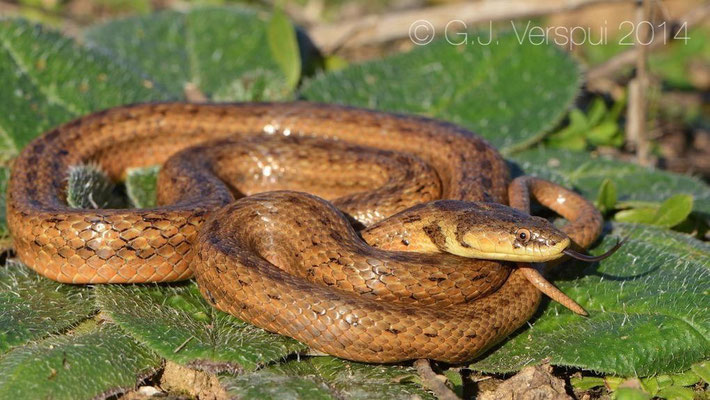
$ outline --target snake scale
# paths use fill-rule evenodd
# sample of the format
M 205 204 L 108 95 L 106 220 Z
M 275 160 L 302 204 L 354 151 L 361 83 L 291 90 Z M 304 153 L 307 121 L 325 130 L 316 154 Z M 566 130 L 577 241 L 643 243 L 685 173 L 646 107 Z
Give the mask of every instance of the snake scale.
M 575 193 L 537 178 L 518 178 L 511 184 L 507 163 L 485 140 L 454 124 L 429 119 L 333 105 L 297 102 L 216 104 L 159 103 L 117 107 L 86 116 L 57 127 L 31 142 L 14 162 L 8 191 L 7 216 L 18 258 L 40 274 L 57 281 L 77 284 L 163 282 L 195 278 L 204 297 L 214 306 L 265 329 L 295 338 L 318 350 L 347 359 L 371 362 L 389 362 L 425 358 L 455 363 L 471 360 L 524 324 L 535 312 L 547 283 L 531 276 L 529 263 L 557 259 L 574 243 L 584 249 L 600 235 L 602 220 L 595 208 Z M 113 180 L 121 180 L 127 168 L 161 164 L 157 209 L 73 209 L 65 204 L 69 167 L 88 163 L 98 164 Z M 527 215 L 530 193 L 544 204 L 572 221 L 560 231 L 542 218 Z

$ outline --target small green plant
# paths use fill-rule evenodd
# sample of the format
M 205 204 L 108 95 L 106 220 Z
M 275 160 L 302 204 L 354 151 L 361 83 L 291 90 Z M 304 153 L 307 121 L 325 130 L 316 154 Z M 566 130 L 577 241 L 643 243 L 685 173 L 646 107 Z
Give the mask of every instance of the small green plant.
M 612 376 L 600 377 L 589 376 L 571 379 L 570 382 L 575 389 L 585 391 L 595 388 L 604 387 L 611 392 L 611 398 L 617 400 L 629 400 L 657 398 L 671 400 L 694 400 L 696 392 L 691 387 L 701 384 L 707 383 L 710 378 L 710 362 L 695 363 L 689 370 L 681 373 L 658 375 L 646 378 L 628 378 Z
M 635 223 L 640 223 L 668 228 L 686 226 L 685 222 L 690 218 L 693 210 L 693 196 L 688 194 L 679 194 L 672 196 L 661 202 L 639 201 L 618 201 L 616 184 L 606 177 L 600 186 L 595 203 L 598 209 L 605 215 L 613 216 L 613 220 L 618 222 Z
M 619 126 L 619 118 L 626 104 L 625 97 L 617 100 L 609 109 L 602 98 L 596 97 L 586 113 L 576 107 L 569 112 L 569 124 L 560 130 L 549 135 L 544 142 L 550 147 L 574 150 L 585 150 L 591 147 L 605 146 L 610 147 L 619 147 L 624 143 L 623 133 Z
M 678 194 L 667 199 L 661 203 L 641 202 L 627 202 L 619 203 L 619 208 L 623 210 L 615 214 L 614 219 L 620 222 L 625 222 L 642 223 L 669 228 L 675 227 L 687 219 L 692 211 L 693 203 L 693 197 L 686 194 Z

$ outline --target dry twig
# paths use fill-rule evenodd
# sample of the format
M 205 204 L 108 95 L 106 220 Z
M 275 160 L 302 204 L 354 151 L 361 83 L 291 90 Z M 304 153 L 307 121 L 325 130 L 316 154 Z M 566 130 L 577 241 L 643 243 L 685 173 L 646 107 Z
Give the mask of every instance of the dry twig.
M 425 359 L 420 359 L 413 362 L 420 376 L 425 387 L 433 392 L 440 400 L 459 400 L 458 396 L 450 389 L 446 386 L 445 381 L 441 376 L 436 374 L 432 369 L 429 360 Z
M 629 101 L 627 111 L 626 136 L 628 142 L 636 153 L 637 162 L 642 165 L 650 165 L 650 159 L 649 144 L 646 132 L 646 106 L 647 108 L 646 89 L 648 84 L 647 79 L 647 40 L 649 32 L 647 23 L 650 9 L 650 0 L 639 0 L 637 5 L 636 26 L 636 42 L 634 47 L 636 50 L 636 74 L 633 80 L 629 84 Z
M 328 53 L 343 47 L 351 47 L 366 44 L 375 44 L 406 37 L 412 24 L 419 20 L 427 20 L 436 31 L 442 31 L 453 20 L 463 21 L 466 25 L 486 22 L 537 16 L 566 11 L 571 11 L 594 5 L 625 2 L 630 0 L 539 0 L 535 1 L 523 0 L 499 0 L 491 1 L 454 3 L 386 14 L 365 16 L 355 20 L 315 26 L 309 29 L 309 35 L 318 47 Z

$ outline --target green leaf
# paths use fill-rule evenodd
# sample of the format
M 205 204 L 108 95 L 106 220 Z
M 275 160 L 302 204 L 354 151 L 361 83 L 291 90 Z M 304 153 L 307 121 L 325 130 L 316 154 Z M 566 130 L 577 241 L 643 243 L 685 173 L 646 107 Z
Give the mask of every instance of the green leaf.
M 662 382 L 659 382 L 658 375 L 653 377 L 645 378 L 640 380 L 643 389 L 649 394 L 654 395 L 658 392 L 661 387 Z
M 614 215 L 614 220 L 618 222 L 635 223 L 641 223 L 646 224 L 653 225 L 658 211 L 658 207 L 640 207 L 642 208 L 637 208 L 625 210 L 620 211 Z
M 562 129 L 547 136 L 546 140 L 546 144 L 553 148 L 562 148 L 579 151 L 585 150 L 587 146 L 587 135 L 591 127 L 586 115 L 580 110 L 575 108 L 570 111 L 568 116 L 569 122 L 567 126 Z
M 102 310 L 128 333 L 166 359 L 185 365 L 210 371 L 239 370 L 252 370 L 261 365 L 281 359 L 295 352 L 304 350 L 306 346 L 289 338 L 269 333 L 217 310 L 204 301 L 195 283 L 187 282 L 182 284 L 162 285 L 105 285 L 95 288 L 97 301 Z
M 660 226 L 668 228 L 676 226 L 686 220 L 692 211 L 693 205 L 693 196 L 680 194 L 670 197 L 661 204 L 649 207 L 645 205 L 641 205 L 637 208 L 620 211 L 614 217 L 615 220 L 620 222 L 641 223 Z
M 691 369 L 682 373 L 674 374 L 670 376 L 671 379 L 674 385 L 679 386 L 691 386 L 701 381 L 701 377 Z
M 286 78 L 286 81 L 290 88 L 295 88 L 299 81 L 301 73 L 301 62 L 297 38 L 295 29 L 281 8 L 276 7 L 268 23 L 267 32 L 267 40 L 273 57 L 278 64 Z
M 580 139 L 585 140 L 584 133 L 584 129 L 579 129 L 571 125 L 568 125 L 562 129 L 549 135 L 547 138 L 554 144 L 558 141 L 568 140 L 575 139 Z
M 617 201 L 617 190 L 616 186 L 612 180 L 607 178 L 602 181 L 597 197 L 596 204 L 602 213 L 608 212 L 614 209 Z
M 685 373 L 668 376 L 667 375 L 650 378 L 642 379 L 642 385 L 643 389 L 653 396 L 661 399 L 680 400 L 691 400 L 695 399 L 696 394 L 692 388 L 688 388 L 683 386 L 692 386 L 699 382 L 700 378 L 691 371 Z M 661 379 L 661 383 L 657 382 Z
M 679 386 L 671 386 L 659 390 L 657 396 L 664 399 L 673 400 L 692 400 L 695 398 L 695 394 L 692 389 Z
M 0 268 L 0 355 L 13 347 L 44 338 L 49 335 L 62 332 L 74 326 L 91 315 L 95 309 L 90 289 L 85 286 L 64 285 L 39 276 L 27 267 L 17 262 L 9 262 Z
M 612 391 L 616 391 L 619 387 L 620 385 L 625 383 L 626 382 L 630 379 L 617 376 L 606 376 L 604 379 L 606 387 L 610 390 Z
M 696 384 L 701 380 L 699 376 L 691 370 L 682 373 L 669 375 L 659 375 L 647 378 L 641 379 L 642 386 L 646 391 L 655 396 L 664 389 L 675 386 L 676 387 L 691 386 Z
M 595 126 L 601 122 L 603 118 L 607 115 L 607 108 L 604 101 L 601 97 L 596 97 L 593 101 L 587 113 L 587 118 L 590 126 Z
M 679 194 L 671 197 L 664 201 L 659 208 L 654 218 L 653 223 L 655 225 L 670 228 L 682 222 L 688 217 L 692 210 L 693 206 L 693 197 L 690 195 Z
M 162 362 L 156 355 L 125 336 L 116 326 L 110 324 L 89 332 L 73 336 L 52 337 L 35 343 L 13 349 L 0 358 L 0 398 L 13 399 L 36 399 L 40 398 L 67 399 L 102 398 L 124 392 L 136 386 L 140 376 L 146 376 L 159 368 Z
M 560 269 L 561 277 L 554 282 L 564 292 L 580 303 L 590 314 L 589 319 L 576 316 L 556 303 L 548 303 L 530 329 L 525 329 L 487 357 L 473 364 L 471 368 L 492 372 L 514 371 L 525 365 L 547 359 L 554 365 L 562 365 L 624 376 L 642 376 L 687 370 L 693 363 L 706 359 L 710 354 L 710 315 L 706 312 L 710 305 L 706 291 L 710 284 L 710 245 L 681 234 L 656 227 L 641 225 L 615 224 L 612 231 L 592 253 L 597 255 L 617 242 L 617 238 L 629 236 L 628 240 L 617 253 L 597 264 L 580 265 L 574 263 Z
M 660 204 L 654 201 L 636 200 L 628 200 L 624 201 L 618 201 L 616 208 L 618 209 L 641 208 L 651 208 L 657 210 Z
M 710 361 L 704 361 L 699 363 L 698 363 L 691 366 L 692 371 L 697 374 L 701 379 L 707 383 L 710 383 Z
M 710 187 L 698 179 L 614 160 L 604 157 L 595 157 L 585 153 L 553 149 L 538 148 L 512 155 L 511 160 L 517 164 L 517 171 L 549 179 L 565 186 L 575 188 L 588 198 L 594 199 L 604 179 L 612 177 L 618 189 L 618 202 L 639 201 L 655 203 L 665 200 L 678 193 L 685 193 L 694 197 L 693 211 L 705 214 L 710 218 Z
M 482 135 L 503 151 L 523 148 L 537 141 L 560 120 L 578 92 L 580 75 L 578 67 L 568 55 L 553 46 L 532 44 L 526 39 L 519 41 L 515 34 L 508 33 L 491 39 L 491 45 L 478 45 L 476 41 L 488 41 L 485 35 L 468 34 L 469 45 L 452 45 L 443 40 L 419 47 L 407 53 L 394 55 L 381 60 L 354 65 L 319 76 L 309 82 L 304 82 L 302 94 L 308 100 L 355 105 L 387 111 L 409 112 L 443 119 L 462 125 Z
M 605 382 L 604 378 L 598 377 L 582 377 L 578 378 L 573 376 L 570 380 L 571 385 L 576 389 L 582 391 L 586 391 L 593 388 L 597 387 L 601 387 L 605 386 Z
M 126 182 L 125 181 L 127 195 L 132 205 L 138 208 L 147 208 L 156 207 L 157 176 L 161 166 L 154 166 L 145 168 L 132 168 L 127 171 Z
M 462 398 L 464 397 L 464 387 L 463 378 L 460 371 L 457 369 L 448 369 L 442 373 L 448 380 L 452 386 L 452 390 L 453 390 L 455 394 Z
M 613 145 L 612 141 L 619 131 L 619 124 L 615 121 L 608 121 L 600 124 L 590 129 L 587 133 L 587 138 L 591 144 L 598 146 L 608 146 Z
M 569 117 L 569 127 L 578 132 L 583 132 L 590 128 L 591 126 L 590 122 L 588 121 L 587 116 L 580 110 L 576 108 L 570 110 Z
M 139 68 L 156 79 L 176 98 L 183 98 L 186 84 L 193 85 L 208 98 L 224 101 L 275 100 L 285 99 L 291 96 L 290 76 L 284 75 L 270 49 L 267 37 L 267 14 L 236 7 L 216 7 L 212 8 L 196 8 L 185 12 L 169 11 L 111 21 L 89 28 L 84 35 L 91 46 Z
M 617 400 L 650 400 L 652 396 L 645 392 L 641 390 L 634 388 L 623 387 L 618 389 L 617 391 L 613 393 L 612 399 Z
M 133 102 L 161 100 L 169 98 L 154 82 L 126 64 L 119 63 L 100 52 L 83 47 L 55 32 L 22 20 L 0 19 L 0 84 L 5 94 L 0 100 L 0 153 L 13 156 L 32 139 L 44 131 L 77 116 L 96 110 Z
M 548 145 L 552 148 L 561 148 L 576 151 L 584 151 L 587 147 L 587 141 L 582 132 L 571 129 L 558 132 L 560 134 L 555 134 L 548 136 L 546 143 Z
M 351 362 L 331 357 L 309 357 L 302 360 L 294 360 L 267 367 L 254 372 L 235 376 L 221 376 L 220 381 L 230 394 L 242 399 L 276 399 L 293 398 L 326 399 L 350 398 L 357 399 L 409 399 L 413 398 L 430 399 L 435 398 L 409 378 L 415 375 L 414 369 L 395 366 L 371 365 Z
M 347 60 L 337 55 L 327 55 L 324 60 L 324 67 L 326 71 L 334 71 L 338 70 L 343 69 L 349 65 Z

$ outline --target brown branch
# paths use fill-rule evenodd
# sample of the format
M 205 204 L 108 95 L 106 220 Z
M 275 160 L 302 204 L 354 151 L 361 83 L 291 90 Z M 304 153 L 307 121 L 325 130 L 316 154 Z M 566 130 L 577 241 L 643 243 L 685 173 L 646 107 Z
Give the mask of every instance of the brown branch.
M 0 17 L 5 17 L 13 15 L 19 13 L 20 8 L 17 4 L 13 3 L 10 3 L 6 1 L 0 1 Z
M 413 362 L 420 376 L 425 387 L 430 390 L 436 395 L 438 399 L 445 400 L 459 400 L 459 398 L 451 389 L 446 386 L 445 382 L 440 375 L 437 375 L 432 369 L 429 360 L 425 359 L 420 359 Z
M 627 141 L 636 153 L 637 162 L 642 165 L 650 165 L 649 152 L 650 145 L 648 141 L 646 129 L 646 114 L 647 102 L 646 96 L 647 90 L 647 55 L 648 49 L 647 40 L 649 36 L 648 24 L 642 23 L 647 21 L 650 13 L 650 0 L 639 0 L 637 4 L 636 17 L 636 42 L 634 47 L 636 50 L 636 74 L 633 80 L 629 84 L 629 101 L 627 111 L 627 118 L 626 131 Z
M 587 71 L 586 76 L 588 80 L 596 80 L 610 75 L 622 68 L 636 62 L 640 48 L 634 46 L 634 48 L 613 57 L 607 61 Z M 710 4 L 706 4 L 693 10 L 681 17 L 675 20 L 676 24 L 684 24 L 687 29 L 694 27 L 707 19 L 710 15 Z M 645 47 L 647 51 L 662 47 L 676 33 L 671 30 L 668 37 L 659 36 L 655 37 L 653 41 Z
M 309 35 L 316 45 L 325 52 L 329 53 L 338 48 L 356 46 L 366 44 L 375 44 L 406 37 L 413 23 L 419 20 L 426 20 L 438 31 L 443 31 L 452 20 L 459 20 L 467 24 L 471 24 L 544 15 L 552 13 L 575 10 L 590 6 L 602 4 L 627 2 L 630 0 L 539 0 L 535 1 L 523 0 L 500 0 L 496 1 L 467 2 L 448 4 L 379 15 L 370 15 L 354 20 L 315 26 L 309 29 Z

